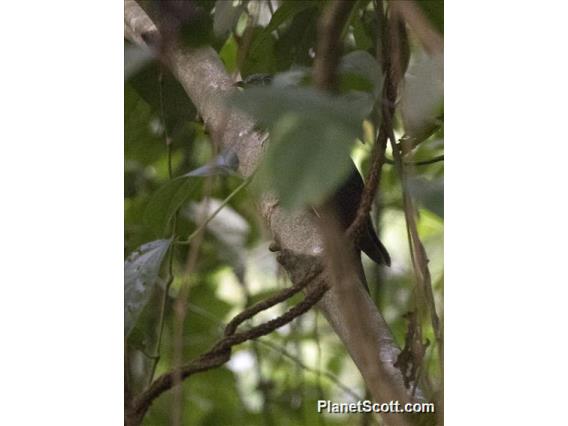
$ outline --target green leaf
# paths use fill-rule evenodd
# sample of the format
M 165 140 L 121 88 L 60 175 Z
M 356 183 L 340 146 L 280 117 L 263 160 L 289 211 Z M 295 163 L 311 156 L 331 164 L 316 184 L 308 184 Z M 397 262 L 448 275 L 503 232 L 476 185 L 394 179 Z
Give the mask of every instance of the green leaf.
M 266 73 L 273 74 L 276 70 L 275 47 L 275 40 L 271 34 L 266 35 L 263 28 L 259 27 L 255 27 L 252 31 L 252 39 L 251 46 L 247 53 L 245 60 L 242 66 L 241 72 L 242 76 L 246 76 L 257 73 Z
M 152 229 L 157 235 L 161 236 L 166 233 L 168 225 L 175 213 L 191 196 L 197 192 L 199 182 L 198 179 L 190 177 L 179 177 L 170 181 L 157 190 L 157 191 L 150 199 L 144 213 L 144 223 Z
M 276 74 L 273 79 L 271 84 L 276 87 L 300 86 L 309 81 L 311 76 L 309 68 L 299 67 L 280 73 Z
M 126 259 L 125 266 L 124 291 L 125 335 L 128 335 L 135 325 L 139 315 L 150 298 L 153 289 L 158 280 L 160 268 L 165 255 L 172 241 L 171 240 L 156 240 L 145 244 L 141 246 Z
M 304 42 L 310 42 L 314 37 L 306 38 L 306 30 L 315 33 L 315 29 L 306 24 L 310 21 L 310 14 L 306 15 L 301 13 L 317 7 L 319 3 L 312 1 L 286 1 L 276 10 L 266 28 L 256 27 L 253 33 L 251 45 L 241 71 L 242 76 L 263 72 L 274 73 L 278 69 L 288 68 L 296 55 L 295 49 L 307 50 Z M 281 34 L 277 42 L 272 34 L 279 26 L 289 20 L 293 20 L 287 31 Z M 276 54 L 284 54 L 287 59 L 286 63 L 276 67 Z M 314 19 L 317 14 L 313 13 Z
M 423 178 L 412 178 L 409 182 L 409 189 L 412 196 L 419 201 L 421 205 L 443 219 L 444 217 L 444 194 L 443 179 L 428 180 Z
M 438 118 L 441 114 L 443 107 L 443 57 L 439 55 L 430 55 L 422 50 L 412 55 L 411 62 L 403 80 L 400 104 L 400 108 L 405 130 L 405 136 L 416 139 L 423 139 L 429 136 L 437 126 Z
M 184 122 L 194 120 L 197 111 L 181 85 L 173 75 L 163 67 L 161 68 L 157 61 L 153 61 L 136 73 L 132 74 L 129 80 L 129 84 L 133 87 L 140 97 L 148 103 L 154 115 L 161 118 L 163 109 L 163 115 L 168 129 L 171 133 L 173 129 L 180 126 Z M 162 73 L 162 83 L 160 89 L 160 73 Z M 164 150 L 162 141 L 162 152 Z
M 437 31 L 438 30 L 442 35 L 444 32 L 444 4 L 443 0 L 421 0 L 416 2 L 416 3 L 422 10 Z
M 261 180 L 268 184 L 271 189 L 275 190 L 283 206 L 292 209 L 308 204 L 317 204 L 325 200 L 326 196 L 331 193 L 348 174 L 351 166 L 350 153 L 352 143 L 361 133 L 362 121 L 372 105 L 368 97 L 362 96 L 353 93 L 348 96 L 333 96 L 319 92 L 311 88 L 293 87 L 265 87 L 250 89 L 235 95 L 230 102 L 251 115 L 261 124 L 269 128 L 271 132 L 271 140 L 261 172 Z
M 213 43 L 215 36 L 213 30 L 213 19 L 207 11 L 202 9 L 196 8 L 193 14 L 187 19 L 183 23 L 179 31 L 180 39 L 186 46 L 194 48 L 206 44 Z M 185 2 L 178 2 L 182 4 Z
M 374 57 L 367 52 L 362 50 L 357 50 L 345 55 L 341 60 L 339 70 L 340 74 L 347 76 L 357 76 L 366 81 L 375 97 L 376 97 L 381 93 L 383 83 L 381 67 Z
M 373 41 L 365 29 L 364 24 L 362 18 L 356 17 L 352 22 L 353 30 L 353 34 L 357 48 L 365 50 L 369 49 L 373 47 Z
M 243 5 L 239 4 L 235 5 L 234 1 L 218 0 L 215 3 L 213 26 L 214 33 L 218 37 L 224 36 L 235 27 L 244 8 Z
M 128 82 L 124 89 L 124 148 L 125 158 L 146 165 L 153 163 L 163 154 L 164 150 L 162 139 L 159 134 L 151 130 L 151 123 L 154 116 L 151 108 L 148 104 Z
M 275 30 L 283 23 L 291 19 L 296 15 L 301 12 L 307 9 L 317 6 L 317 2 L 309 1 L 285 1 L 275 12 L 270 21 L 268 26 L 265 28 L 265 32 L 269 34 Z
M 355 139 L 361 131 L 361 124 L 370 105 L 362 103 L 360 98 L 353 96 L 338 97 L 329 95 L 307 87 L 254 87 L 243 92 L 236 93 L 230 100 L 231 104 L 248 113 L 265 126 L 272 126 L 286 114 L 292 114 L 301 117 L 301 121 L 313 121 L 347 130 Z
M 353 135 L 338 126 L 325 126 L 323 121 L 317 122 L 308 120 L 303 122 L 296 116 L 291 115 L 279 121 L 272 134 L 273 138 L 269 147 L 265 166 L 270 172 L 270 183 L 279 196 L 280 202 L 285 208 L 294 209 L 307 204 L 320 204 L 328 194 L 332 192 L 349 173 L 351 161 L 349 156 Z
M 155 53 L 151 49 L 139 47 L 129 43 L 125 43 L 124 50 L 124 78 L 127 82 L 129 78 L 134 75 L 150 62 L 155 59 Z
M 225 43 L 221 49 L 219 55 L 225 66 L 228 72 L 232 73 L 236 70 L 237 66 L 237 57 L 238 45 L 233 35 L 232 35 L 227 38 Z
M 313 55 L 316 44 L 317 30 L 316 32 L 317 22 L 320 15 L 319 7 L 311 7 L 301 11 L 294 16 L 290 24 L 279 29 L 279 37 L 276 43 L 275 49 L 275 53 L 279 70 L 288 69 L 293 66 L 311 66 L 313 62 Z M 317 5 L 319 2 L 311 2 Z
M 220 243 L 216 245 L 216 251 L 218 256 L 231 266 L 235 274 L 241 282 L 244 280 L 246 244 L 250 231 L 250 227 L 246 220 L 235 210 L 226 204 L 209 222 L 206 227 L 207 231 Z M 180 213 L 198 225 L 211 216 L 222 206 L 223 201 L 215 198 L 211 198 L 200 202 L 188 204 L 187 208 L 182 209 Z

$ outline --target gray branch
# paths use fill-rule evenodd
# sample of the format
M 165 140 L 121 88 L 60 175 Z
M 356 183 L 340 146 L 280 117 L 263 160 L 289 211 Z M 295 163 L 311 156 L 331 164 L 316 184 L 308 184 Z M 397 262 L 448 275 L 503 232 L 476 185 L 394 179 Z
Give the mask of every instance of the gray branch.
M 350 284 L 332 285 L 318 305 L 329 323 L 343 342 L 365 381 L 375 402 L 387 402 L 397 399 L 401 404 L 423 400 L 420 396 L 412 397 L 410 389 L 406 389 L 401 372 L 393 365 L 400 352 L 384 319 L 354 274 L 349 274 Z M 217 54 L 211 47 L 192 49 L 171 46 L 161 49 L 161 57 L 182 85 L 199 112 L 220 150 L 232 150 L 238 159 L 238 172 L 244 177 L 249 177 L 256 170 L 263 153 L 263 145 L 266 135 L 256 130 L 253 120 L 238 111 L 228 109 L 223 100 L 234 91 L 233 83 Z M 265 195 L 259 205 L 260 212 L 280 249 L 278 260 L 287 271 L 292 281 L 298 283 L 313 270 L 314 264 L 325 264 L 324 251 L 324 237 L 314 215 L 307 212 L 290 213 L 280 208 L 276 199 L 269 195 Z M 148 47 L 146 41 L 159 39 L 159 33 L 152 21 L 134 0 L 125 0 L 125 37 L 140 47 Z M 417 419 L 395 414 L 384 414 L 383 418 L 390 424 L 415 424 Z

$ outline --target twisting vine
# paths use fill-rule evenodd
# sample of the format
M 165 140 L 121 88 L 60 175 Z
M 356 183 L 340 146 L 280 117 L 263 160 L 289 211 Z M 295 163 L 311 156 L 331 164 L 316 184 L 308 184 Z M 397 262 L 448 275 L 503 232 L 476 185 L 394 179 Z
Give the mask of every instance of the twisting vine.
M 189 363 L 162 375 L 156 379 L 140 394 L 127 402 L 126 416 L 128 425 L 139 425 L 153 401 L 164 392 L 179 384 L 179 380 L 183 380 L 196 373 L 205 371 L 220 366 L 229 360 L 232 346 L 268 334 L 306 312 L 319 301 L 328 289 L 328 285 L 323 277 L 317 278 L 321 273 L 321 267 L 312 269 L 301 282 L 259 302 L 241 312 L 230 321 L 225 328 L 224 335 L 210 350 Z M 303 300 L 278 317 L 242 332 L 237 332 L 237 328 L 245 321 L 251 318 L 256 314 L 288 299 L 302 290 L 310 283 L 314 283 L 312 289 L 307 292 Z

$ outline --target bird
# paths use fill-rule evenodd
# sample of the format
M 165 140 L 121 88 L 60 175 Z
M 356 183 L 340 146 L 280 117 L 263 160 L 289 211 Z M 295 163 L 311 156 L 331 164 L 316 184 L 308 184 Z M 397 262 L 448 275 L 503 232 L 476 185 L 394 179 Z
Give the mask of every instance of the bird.
M 331 208 L 342 229 L 346 231 L 355 220 L 357 216 L 358 208 L 361 202 L 364 189 L 364 182 L 362 176 L 352 162 L 352 170 L 347 178 L 334 192 L 326 204 Z M 357 272 L 359 277 L 365 289 L 369 292 L 368 284 L 363 269 L 361 257 L 361 252 L 365 253 L 371 260 L 380 265 L 391 266 L 391 259 L 389 253 L 378 237 L 372 222 L 370 215 L 368 215 L 364 223 L 361 234 L 354 247 L 355 253 L 353 253 L 356 262 Z
M 340 225 L 345 232 L 357 217 L 358 208 L 360 204 L 365 186 L 363 178 L 351 160 L 351 169 L 346 180 L 342 182 L 334 192 L 324 204 L 331 209 Z M 369 214 L 366 219 L 360 236 L 355 243 L 353 257 L 356 263 L 357 275 L 368 293 L 369 291 L 368 285 L 364 272 L 361 256 L 361 252 L 365 253 L 373 262 L 379 265 L 391 266 L 391 259 L 387 250 L 378 237 Z M 253 86 L 267 86 L 271 84 L 272 80 L 272 75 L 268 74 L 254 74 L 241 81 L 236 82 L 234 85 L 241 88 L 245 88 Z

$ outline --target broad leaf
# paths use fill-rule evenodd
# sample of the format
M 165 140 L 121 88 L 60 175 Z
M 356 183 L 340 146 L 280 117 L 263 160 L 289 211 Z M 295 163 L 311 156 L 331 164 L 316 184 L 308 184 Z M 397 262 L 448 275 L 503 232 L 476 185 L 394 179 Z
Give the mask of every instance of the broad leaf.
M 285 115 L 295 115 L 303 121 L 317 122 L 323 125 L 340 128 L 353 135 L 354 140 L 361 130 L 361 125 L 369 106 L 368 104 L 362 105 L 358 97 L 340 97 L 328 95 L 310 88 L 294 87 L 255 87 L 236 94 L 229 100 L 233 105 L 253 116 L 261 125 L 270 126 L 275 124 Z
M 128 335 L 133 328 L 141 312 L 149 300 L 155 285 L 158 281 L 160 268 L 165 255 L 172 241 L 171 240 L 156 240 L 145 244 L 141 246 L 126 259 L 125 264 L 124 291 L 125 335 Z
M 444 0 L 421 0 L 416 2 L 416 4 L 424 13 L 432 25 L 442 34 L 444 33 Z
M 404 78 L 400 103 L 406 136 L 416 139 L 424 139 L 430 135 L 437 126 L 438 118 L 441 114 L 443 106 L 443 57 L 439 55 L 431 56 L 422 51 L 414 55 Z
M 127 43 L 124 48 L 124 78 L 127 82 L 129 78 L 134 75 L 150 62 L 155 59 L 155 53 L 151 49 L 147 48 L 143 48 Z
M 179 177 L 170 181 L 161 187 L 150 199 L 144 213 L 144 223 L 151 228 L 154 233 L 159 236 L 165 235 L 168 225 L 176 212 L 191 196 L 197 192 L 200 179 L 188 177 Z
M 444 196 L 443 179 L 429 180 L 422 178 L 412 178 L 409 182 L 409 189 L 413 198 L 417 199 L 421 205 L 443 219 L 444 217 Z
M 136 91 L 150 106 L 153 114 L 166 122 L 167 127 L 171 134 L 175 128 L 187 121 L 193 121 L 196 114 L 196 110 L 184 89 L 174 76 L 166 69 L 154 61 L 148 64 L 135 73 L 130 76 L 129 83 Z M 159 147 L 164 151 L 163 144 L 163 140 Z
M 302 10 L 293 17 L 290 24 L 279 28 L 279 37 L 276 43 L 275 50 L 275 54 L 277 58 L 277 68 L 281 70 L 290 68 L 293 66 L 311 66 L 313 62 L 313 54 L 315 49 L 317 34 L 316 29 L 317 21 L 320 15 L 319 7 L 311 7 Z M 312 6 L 317 6 L 319 2 L 312 2 Z
M 381 68 L 377 61 L 367 52 L 362 50 L 358 50 L 349 53 L 342 58 L 339 69 L 340 74 L 346 77 L 353 76 L 357 76 L 363 79 L 367 82 L 367 87 L 363 86 L 362 90 L 371 91 L 376 98 L 381 93 L 383 80 Z
M 302 67 L 298 67 L 275 75 L 271 83 L 274 87 L 278 87 L 282 88 L 292 86 L 300 86 L 309 81 L 311 76 L 309 68 Z
M 219 256 L 230 265 L 238 278 L 243 282 L 244 278 L 246 243 L 250 231 L 250 227 L 246 220 L 235 210 L 226 204 L 206 226 L 207 231 L 213 235 L 217 240 L 220 243 L 216 249 Z M 222 204 L 223 200 L 212 198 L 208 200 L 196 203 L 192 203 L 182 210 L 182 214 L 192 221 L 197 225 L 201 224 L 207 218 L 213 215 Z
M 213 25 L 214 32 L 217 37 L 221 37 L 224 36 L 235 27 L 244 8 L 242 4 L 236 4 L 232 1 L 222 0 L 217 0 L 215 3 L 215 7 Z
M 362 18 L 356 17 L 352 22 L 353 34 L 357 48 L 365 50 L 373 48 L 373 41 L 367 32 L 364 25 Z
M 277 29 L 281 24 L 291 19 L 296 15 L 301 12 L 309 8 L 317 6 L 317 3 L 312 1 L 300 1 L 297 0 L 293 1 L 285 1 L 275 12 L 271 19 L 269 25 L 265 29 L 266 33 L 270 33 Z
M 151 129 L 151 123 L 154 115 L 150 106 L 139 94 L 132 86 L 131 83 L 126 83 L 124 90 L 124 131 L 125 129 L 124 144 L 125 158 L 145 166 L 154 162 L 162 156 L 165 150 L 163 144 L 163 138 Z
M 302 120 L 295 116 L 291 115 L 280 120 L 273 130 L 271 144 L 268 149 L 266 162 L 262 170 L 264 175 L 268 174 L 270 184 L 276 191 L 283 206 L 290 209 L 295 209 L 307 204 L 319 204 L 333 191 L 348 174 L 351 166 L 350 153 L 352 142 L 356 135 L 346 127 L 330 124 L 326 126 L 324 121 Z
M 246 76 L 257 73 L 274 73 L 276 70 L 275 47 L 275 38 L 270 34 L 266 34 L 262 27 L 256 26 L 252 31 L 252 40 L 251 45 L 241 69 L 241 75 Z
M 263 180 L 277 192 L 282 206 L 293 209 L 303 205 L 320 203 L 347 175 L 351 167 L 350 154 L 352 143 L 361 133 L 362 121 L 372 106 L 372 101 L 355 93 L 340 97 L 328 95 L 309 88 L 293 87 L 283 88 L 275 87 L 251 88 L 232 97 L 232 103 L 254 117 L 260 124 L 269 128 L 271 132 L 271 140 L 262 170 Z

